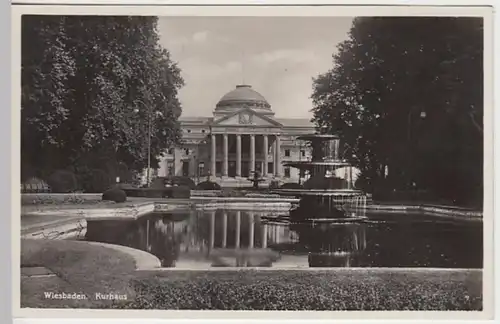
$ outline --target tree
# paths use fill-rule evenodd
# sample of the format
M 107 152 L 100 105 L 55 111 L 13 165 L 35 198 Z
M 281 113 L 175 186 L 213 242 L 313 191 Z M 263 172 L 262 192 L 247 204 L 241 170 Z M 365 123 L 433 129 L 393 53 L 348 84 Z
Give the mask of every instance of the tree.
M 472 18 L 428 17 L 378 17 L 374 18 L 356 18 L 349 34 L 349 38 L 338 46 L 338 52 L 333 56 L 334 68 L 316 78 L 313 85 L 314 121 L 320 126 L 326 126 L 327 131 L 338 133 L 346 144 L 346 154 L 362 172 L 360 183 L 365 183 L 367 189 L 371 191 L 383 185 L 393 188 L 407 188 L 415 182 L 418 188 L 435 191 L 437 195 L 464 200 L 474 190 L 482 193 L 482 161 L 483 71 L 482 52 L 483 48 L 482 19 Z M 389 172 L 386 178 L 386 168 Z
M 23 16 L 22 79 L 22 149 L 23 173 L 43 177 L 54 170 L 71 168 L 76 172 L 85 169 L 105 169 L 113 178 L 120 164 L 125 164 L 130 171 L 141 171 L 147 164 L 147 151 L 148 124 L 151 120 L 151 159 L 153 168 L 159 163 L 157 157 L 173 144 L 181 140 L 178 119 L 182 110 L 177 95 L 183 83 L 179 68 L 172 60 L 168 51 L 160 46 L 156 17 L 92 16 Z

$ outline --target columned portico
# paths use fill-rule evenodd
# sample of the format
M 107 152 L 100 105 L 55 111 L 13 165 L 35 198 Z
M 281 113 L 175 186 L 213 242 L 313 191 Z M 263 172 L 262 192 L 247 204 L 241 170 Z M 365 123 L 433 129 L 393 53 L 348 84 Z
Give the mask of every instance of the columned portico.
M 220 99 L 213 112 L 213 117 L 180 117 L 185 142 L 182 147 L 169 150 L 161 164 L 164 170 L 165 176 L 188 176 L 199 182 L 204 181 L 203 177 L 211 175 L 212 180 L 223 186 L 251 186 L 250 182 L 246 180 L 256 171 L 261 177 L 268 178 L 276 177 L 278 181 L 291 182 L 297 182 L 299 178 L 299 173 L 281 166 L 282 162 L 286 162 L 290 159 L 310 159 L 309 150 L 296 141 L 296 137 L 305 134 L 309 134 L 314 131 L 314 126 L 307 119 L 280 119 L 275 117 L 270 105 L 264 97 L 247 85 L 239 85 Z

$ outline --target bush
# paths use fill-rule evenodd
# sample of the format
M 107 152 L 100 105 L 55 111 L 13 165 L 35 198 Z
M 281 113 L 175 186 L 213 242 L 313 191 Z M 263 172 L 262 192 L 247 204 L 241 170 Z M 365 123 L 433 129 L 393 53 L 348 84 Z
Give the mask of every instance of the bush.
M 199 183 L 196 187 L 197 190 L 221 190 L 221 187 L 218 183 L 209 181 L 206 181 Z
M 303 186 L 297 183 L 287 183 L 283 184 L 280 188 L 283 189 L 303 189 Z
M 159 189 L 165 188 L 166 187 L 168 183 L 168 179 L 165 177 L 157 177 L 151 181 L 150 188 Z
M 105 201 L 113 201 L 117 203 L 125 202 L 127 197 L 125 191 L 121 189 L 117 188 L 112 188 L 105 191 L 102 196 L 102 200 Z
M 93 169 L 92 171 L 91 169 L 90 182 L 90 186 L 87 188 L 85 188 L 87 192 L 97 192 L 95 193 L 102 192 L 110 187 L 110 182 L 109 175 L 104 171 L 100 169 Z
M 75 175 L 71 171 L 65 170 L 57 170 L 47 179 L 47 183 L 50 187 L 53 193 L 67 193 L 74 192 L 77 188 L 77 181 Z
M 187 186 L 177 186 L 172 188 L 172 197 L 175 198 L 190 198 L 190 193 L 191 189 Z
M 195 183 L 191 178 L 182 176 L 172 176 L 170 177 L 158 177 L 153 180 L 150 186 L 152 188 L 164 188 L 168 186 L 186 186 L 190 188 L 192 190 L 196 189 L 196 185 Z

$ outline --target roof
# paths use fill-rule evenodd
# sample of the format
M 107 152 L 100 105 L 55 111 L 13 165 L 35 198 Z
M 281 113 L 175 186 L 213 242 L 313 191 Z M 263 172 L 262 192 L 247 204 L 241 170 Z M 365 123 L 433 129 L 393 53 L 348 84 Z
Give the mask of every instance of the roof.
M 314 128 L 315 126 L 309 119 L 293 118 L 270 118 L 285 127 L 295 127 Z M 207 123 L 213 121 L 213 117 L 194 117 L 189 116 L 185 117 L 180 117 L 179 120 L 182 124 L 197 124 L 202 125 Z
M 211 117 L 193 117 L 189 116 L 183 117 L 182 115 L 179 119 L 179 120 L 181 123 L 198 124 L 204 124 L 214 119 Z
M 237 85 L 236 88 L 225 94 L 219 101 L 216 106 L 216 108 L 231 108 L 233 105 L 236 108 L 241 108 L 241 105 L 244 104 L 258 108 L 270 110 L 271 106 L 263 96 L 252 88 L 250 85 Z

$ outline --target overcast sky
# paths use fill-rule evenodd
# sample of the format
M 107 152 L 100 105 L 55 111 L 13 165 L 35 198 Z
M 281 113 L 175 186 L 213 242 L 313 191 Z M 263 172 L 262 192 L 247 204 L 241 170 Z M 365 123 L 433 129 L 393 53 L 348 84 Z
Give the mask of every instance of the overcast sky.
M 311 118 L 312 78 L 329 70 L 332 66 L 332 55 L 336 50 L 336 45 L 346 39 L 353 18 L 345 17 L 334 18 L 330 17 L 292 17 L 160 17 L 159 22 L 159 30 L 161 37 L 161 44 L 170 51 L 173 60 L 177 62 L 182 71 L 182 75 L 186 84 L 179 94 L 183 107 L 183 116 L 211 116 L 216 103 L 226 93 L 235 88 L 237 84 L 249 84 L 266 98 L 271 105 L 277 117 Z

